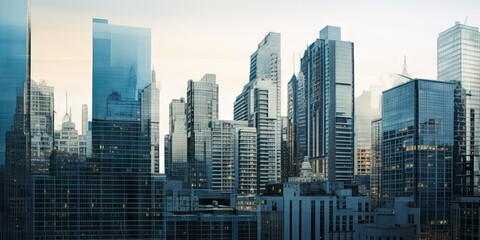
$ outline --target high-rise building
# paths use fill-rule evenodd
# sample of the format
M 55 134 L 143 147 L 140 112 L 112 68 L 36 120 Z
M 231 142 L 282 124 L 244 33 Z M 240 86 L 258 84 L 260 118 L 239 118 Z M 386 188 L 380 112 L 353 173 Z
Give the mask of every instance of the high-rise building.
M 31 171 L 35 174 L 49 174 L 50 158 L 53 148 L 54 126 L 53 127 L 54 111 L 54 91 L 53 87 L 47 85 L 45 81 L 36 82 L 31 80 L 30 100 L 31 108 L 30 116 L 31 138 Z
M 81 135 L 87 135 L 88 127 L 88 106 L 85 104 L 83 104 L 82 107 L 82 130 Z
M 301 165 L 305 158 L 306 154 L 307 138 L 306 139 L 307 130 L 306 117 L 305 78 L 302 72 L 299 72 L 296 77 L 294 74 L 288 84 L 287 117 L 287 137 L 289 152 L 289 156 L 287 169 L 285 170 L 288 177 L 294 177 L 298 176 Z
M 281 146 L 280 144 L 281 152 L 281 182 L 286 182 L 290 176 L 291 172 L 293 172 L 292 165 L 290 161 L 289 162 L 290 153 L 289 155 L 290 149 L 289 150 L 288 131 L 288 120 L 286 116 L 284 117 L 280 117 L 280 122 L 281 136 L 280 134 L 281 140 L 280 138 Z
M 92 158 L 84 162 L 72 161 L 70 156 L 55 152 L 52 158 L 54 163 L 52 175 L 35 176 L 33 192 L 34 239 L 78 238 L 89 239 L 157 239 L 162 237 L 164 233 L 161 211 L 163 206 L 162 195 L 164 179 L 155 173 L 155 160 L 158 156 L 158 129 L 155 125 L 158 121 L 158 91 L 150 71 L 150 29 L 112 25 L 103 19 L 93 19 L 93 61 L 92 136 Z
M 186 104 L 184 98 L 179 99 L 173 99 L 169 106 L 169 138 L 168 142 L 169 146 L 169 158 L 165 160 L 168 166 L 168 170 L 165 171 L 167 178 L 174 180 L 187 181 L 187 135 L 186 108 Z
M 30 160 L 30 95 L 30 23 L 29 0 L 1 0 L 0 5 L 0 84 L 2 88 L 2 96 L 0 100 L 0 165 L 4 166 L 4 171 L 1 188 L 0 215 L 0 239 L 31 239 L 31 196 L 30 191 L 31 187 L 30 180 L 31 167 Z
M 212 137 L 211 151 L 212 165 L 212 190 L 216 191 L 233 193 L 235 190 L 235 183 L 237 180 L 235 177 L 236 174 L 234 150 L 236 146 L 235 138 L 236 128 L 241 127 L 246 127 L 248 122 L 241 121 L 215 120 L 217 121 L 212 121 L 210 125 Z
M 257 178 L 258 174 L 257 165 L 257 136 L 256 129 L 252 127 L 241 126 L 234 129 L 234 168 L 235 182 L 234 184 L 237 194 L 245 196 L 255 196 L 258 191 Z
M 449 239 L 450 214 L 453 186 L 452 177 L 453 163 L 456 159 L 454 138 L 456 134 L 454 126 L 457 90 L 461 86 L 456 82 L 448 82 L 414 79 L 408 82 L 383 92 L 382 131 L 382 144 L 381 163 L 382 173 L 381 187 L 382 201 L 391 203 L 395 197 L 406 196 L 413 196 L 415 204 L 420 208 L 421 214 L 420 222 L 422 235 L 430 239 Z
M 257 128 L 257 190 L 263 189 L 268 182 L 281 182 L 281 130 L 280 107 L 281 72 L 280 49 L 280 33 L 269 32 L 265 37 L 258 45 L 257 50 L 251 55 L 250 62 L 250 73 L 249 82 L 245 85 L 241 94 L 236 99 L 234 105 L 234 120 L 247 121 L 249 126 Z
M 188 172 L 189 183 L 192 188 L 210 189 L 212 185 L 212 181 L 211 136 L 211 129 L 209 126 L 211 121 L 218 120 L 218 85 L 216 82 L 216 75 L 212 74 L 207 74 L 199 81 L 188 80 L 186 112 L 187 126 L 187 152 Z
M 466 151 L 456 164 L 458 169 L 455 173 L 455 194 L 465 196 L 480 195 L 480 70 L 480 33 L 478 28 L 461 24 L 457 21 L 454 26 L 440 33 L 437 42 L 437 79 L 446 81 L 455 80 L 460 81 L 466 92 Z
M 307 148 L 307 155 L 310 159 L 315 173 L 322 174 L 330 181 L 352 182 L 354 175 L 354 50 L 354 43 L 341 40 L 341 31 L 339 27 L 327 26 L 320 31 L 320 37 L 308 47 L 301 60 L 301 71 L 305 79 L 305 103 L 300 98 L 299 103 L 304 104 L 306 109 L 305 115 L 307 124 L 306 128 L 307 134 L 306 142 Z
M 371 121 L 371 164 L 370 187 L 370 195 L 372 199 L 372 203 L 373 207 L 377 207 L 380 202 L 380 197 L 382 196 L 381 191 L 381 185 L 382 177 L 381 179 L 382 169 L 381 155 L 382 151 L 382 121 L 380 117 Z
M 380 117 L 380 104 L 381 88 L 379 87 L 370 86 L 369 91 L 363 91 L 361 95 L 355 98 L 355 175 L 371 175 L 371 121 L 376 118 Z
M 249 127 L 255 127 L 257 131 L 257 190 L 263 190 L 268 182 L 281 182 L 281 165 L 280 132 L 277 131 L 277 126 L 279 123 L 279 119 L 276 113 L 276 84 L 268 79 L 258 79 L 248 83 L 244 88 L 242 92 L 236 99 L 234 107 L 234 120 L 244 121 L 248 122 Z
M 171 171 L 171 161 L 170 156 L 171 152 L 170 147 L 170 136 L 171 135 L 168 134 L 164 135 L 164 172 L 168 179 Z

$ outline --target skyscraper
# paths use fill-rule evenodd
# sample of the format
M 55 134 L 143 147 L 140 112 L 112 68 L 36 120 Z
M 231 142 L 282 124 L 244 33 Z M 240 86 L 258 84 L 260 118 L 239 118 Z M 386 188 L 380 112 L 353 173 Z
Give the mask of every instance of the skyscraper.
M 31 214 L 30 153 L 30 104 L 29 100 L 30 86 L 30 23 L 29 0 L 2 0 L 0 4 L 0 86 L 2 86 L 2 96 L 0 100 L 0 165 L 4 166 L 4 171 L 0 193 L 2 193 L 0 204 L 0 238 L 7 239 L 31 239 Z
M 381 117 L 380 106 L 381 88 L 378 86 L 370 86 L 370 90 L 363 91 L 361 95 L 355 98 L 355 166 L 356 164 L 355 175 L 361 175 L 363 176 L 370 175 L 371 171 L 371 121 L 375 118 Z
M 381 193 L 382 169 L 381 160 L 382 160 L 381 156 L 382 148 L 382 121 L 380 117 L 371 121 L 371 164 L 370 187 L 370 194 L 372 199 L 372 203 L 373 207 L 377 207 L 380 202 Z
M 236 99 L 234 105 L 234 120 L 247 121 L 249 126 L 257 128 L 257 190 L 263 189 L 268 182 L 281 182 L 281 140 L 280 97 L 280 79 L 281 75 L 280 66 L 280 33 L 269 32 L 265 37 L 258 45 L 257 50 L 251 55 L 250 62 L 250 81 L 245 85 L 241 94 Z
M 472 27 L 456 22 L 454 26 L 440 33 L 437 42 L 437 76 L 439 80 L 449 81 L 450 80 L 456 80 L 460 81 L 467 94 L 466 97 L 466 151 L 456 164 L 458 168 L 455 174 L 456 183 L 455 184 L 455 194 L 464 196 L 469 195 L 480 195 L 480 70 L 480 33 L 477 27 Z
M 173 99 L 169 106 L 169 135 L 168 133 L 169 141 L 168 139 L 169 158 L 165 160 L 168 166 L 168 170 L 166 169 L 166 174 L 169 179 L 184 181 L 186 182 L 187 178 L 187 137 L 186 108 L 186 104 L 184 98 L 178 99 Z
M 395 197 L 406 196 L 413 196 L 416 205 L 421 209 L 421 231 L 430 239 L 449 239 L 449 232 L 452 190 L 452 170 L 455 159 L 454 138 L 456 134 L 454 126 L 455 120 L 455 98 L 458 97 L 456 89 L 461 87 L 457 82 L 448 82 L 415 79 L 383 92 L 382 133 L 382 149 L 381 158 L 382 176 L 381 185 L 382 201 L 391 203 Z
M 211 140 L 211 130 L 209 127 L 211 121 L 218 120 L 218 86 L 216 82 L 216 76 L 213 74 L 207 74 L 199 81 L 188 80 L 186 113 L 187 121 L 187 156 L 189 168 L 189 183 L 192 188 L 210 189 L 212 184 Z
M 257 190 L 263 190 L 268 182 L 281 182 L 281 163 L 280 134 L 277 130 L 279 119 L 276 113 L 276 84 L 268 79 L 258 79 L 248 83 L 244 88 L 242 92 L 236 99 L 234 106 L 234 120 L 244 121 L 248 122 L 249 127 L 255 127 L 257 131 Z
M 212 121 L 210 125 L 212 137 L 211 153 L 212 157 L 212 190 L 233 193 L 235 192 L 235 185 L 236 179 L 234 151 L 235 146 L 235 138 L 236 128 L 241 127 L 246 127 L 248 122 L 241 121 L 215 120 L 217 121 Z
M 307 155 L 310 159 L 314 172 L 322 174 L 330 181 L 336 181 L 349 182 L 353 180 L 354 172 L 354 99 L 354 47 L 352 42 L 341 40 L 341 31 L 339 27 L 327 26 L 320 31 L 320 38 L 310 45 L 305 52 L 301 60 L 301 71 L 305 79 L 305 101 L 307 129 L 306 143 L 307 147 Z
M 257 178 L 258 174 L 257 165 L 257 134 L 255 128 L 251 127 L 240 126 L 234 129 L 234 157 L 235 181 L 234 185 L 238 195 L 253 196 L 258 192 Z
M 45 81 L 36 82 L 31 79 L 31 111 L 30 115 L 31 123 L 31 169 L 32 173 L 37 174 L 41 173 L 44 174 L 48 174 L 50 162 L 50 158 L 53 148 L 54 126 L 53 127 L 54 111 L 54 91 L 53 87 L 47 85 Z

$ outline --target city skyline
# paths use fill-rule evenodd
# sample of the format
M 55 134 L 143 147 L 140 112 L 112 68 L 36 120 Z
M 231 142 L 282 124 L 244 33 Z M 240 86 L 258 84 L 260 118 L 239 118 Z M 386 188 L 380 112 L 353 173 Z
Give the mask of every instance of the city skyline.
M 261 39 L 270 31 L 281 32 L 282 38 L 281 115 L 286 115 L 287 83 L 294 70 L 298 73 L 299 59 L 308 43 L 316 39 L 321 28 L 326 25 L 340 26 L 343 30 L 343 37 L 355 43 L 355 97 L 371 85 L 378 84 L 380 77 L 387 81 L 389 73 L 398 73 L 402 71 L 403 55 L 407 56 L 409 72 L 415 77 L 436 79 L 436 40 L 440 32 L 454 25 L 455 21 L 465 22 L 466 17 L 468 25 L 480 26 L 480 18 L 476 17 L 475 9 L 480 3 L 473 1 L 464 1 L 460 4 L 446 1 L 404 2 L 393 5 L 379 1 L 364 3 L 349 2 L 326 6 L 313 1 L 304 1 L 296 3 L 270 2 L 224 3 L 220 1 L 199 2 L 181 1 L 164 1 L 160 2 L 145 0 L 139 1 L 133 10 L 128 1 L 105 1 L 97 2 L 87 1 L 68 3 L 56 0 L 44 0 L 31 2 L 32 34 L 32 78 L 37 81 L 46 80 L 49 85 L 55 86 L 56 104 L 55 128 L 59 128 L 65 104 L 64 92 L 68 92 L 74 122 L 81 126 L 81 104 L 88 104 L 91 117 L 91 18 L 108 18 L 118 24 L 152 28 L 152 64 L 155 68 L 160 89 L 160 110 L 166 112 L 171 99 L 186 97 L 187 80 L 200 78 L 206 73 L 216 74 L 219 86 L 219 119 L 233 119 L 233 104 L 235 97 L 241 90 L 249 75 L 249 58 Z M 160 135 L 168 134 L 168 114 L 163 114 L 160 119 Z

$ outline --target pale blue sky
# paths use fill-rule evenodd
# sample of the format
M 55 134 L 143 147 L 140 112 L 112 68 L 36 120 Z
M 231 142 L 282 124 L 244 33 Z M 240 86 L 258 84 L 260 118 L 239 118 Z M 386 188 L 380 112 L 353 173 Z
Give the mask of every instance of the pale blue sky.
M 215 73 L 220 87 L 220 119 L 232 119 L 233 101 L 248 80 L 249 56 L 256 48 L 259 41 L 270 31 L 280 32 L 282 37 L 282 113 L 286 114 L 286 85 L 293 72 L 293 58 L 297 71 L 299 55 L 318 37 L 318 31 L 326 25 L 334 25 L 342 28 L 342 39 L 355 42 L 355 92 L 357 96 L 371 84 L 378 84 L 381 78 L 387 80 L 389 73 L 402 71 L 403 55 L 407 56 L 408 72 L 415 77 L 436 79 L 436 39 L 439 33 L 454 25 L 455 20 L 463 23 L 468 16 L 467 25 L 480 26 L 480 1 L 413 1 L 337 1 L 303 0 L 292 1 L 256 0 L 236 1 L 222 0 L 94 0 L 31 0 L 32 32 L 32 77 L 37 80 L 44 79 L 55 87 L 56 109 L 60 116 L 55 119 L 58 124 L 65 111 L 65 92 L 68 91 L 74 119 L 80 129 L 80 111 L 82 103 L 91 104 L 91 37 L 92 17 L 107 18 L 111 24 L 147 27 L 152 28 L 152 59 L 161 88 L 161 135 L 166 134 L 168 129 L 168 104 L 172 98 L 185 97 L 188 79 L 198 80 L 206 73 Z

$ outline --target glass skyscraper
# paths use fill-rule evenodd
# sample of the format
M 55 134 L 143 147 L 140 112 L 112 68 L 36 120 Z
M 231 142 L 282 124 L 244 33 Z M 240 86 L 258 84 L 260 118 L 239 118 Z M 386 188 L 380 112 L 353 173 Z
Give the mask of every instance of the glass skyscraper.
M 455 194 L 464 196 L 469 195 L 480 195 L 480 69 L 480 33 L 478 28 L 465 25 L 457 22 L 454 26 L 440 33 L 437 42 L 437 76 L 439 80 L 449 81 L 450 80 L 459 80 L 466 92 L 466 151 L 457 163 L 458 167 L 456 174 Z
M 305 101 L 299 100 L 301 104 L 305 104 L 306 131 L 307 135 L 306 139 L 307 153 L 315 173 L 321 174 L 330 181 L 336 181 L 349 182 L 353 180 L 354 172 L 354 47 L 352 42 L 341 40 L 341 28 L 332 26 L 327 26 L 320 31 L 320 37 L 306 49 L 301 61 L 301 71 L 305 79 Z
M 421 235 L 430 239 L 447 239 L 449 235 L 451 200 L 453 188 L 452 169 L 456 156 L 455 151 L 454 139 L 455 133 L 454 124 L 456 120 L 455 113 L 455 98 L 458 97 L 456 89 L 461 87 L 457 82 L 447 82 L 428 80 L 415 79 L 383 92 L 381 167 L 382 171 L 381 190 L 383 202 L 393 202 L 394 197 L 413 196 L 416 204 L 421 210 Z
M 29 0 L 1 0 L 0 5 L 0 85 L 2 89 L 0 100 L 0 171 L 4 172 L 0 191 L 1 196 L 0 207 L 0 238 L 7 239 L 31 239 L 31 224 L 30 175 L 31 171 L 30 160 L 30 120 L 29 116 L 30 108 L 29 96 L 30 88 L 30 27 Z
M 186 104 L 184 98 L 178 99 L 173 99 L 169 105 L 169 127 L 168 142 L 164 143 L 168 145 L 168 159 L 165 159 L 166 165 L 165 173 L 169 179 L 178 180 L 186 182 L 187 180 L 187 137 L 186 108 Z
M 211 147 L 212 139 L 210 125 L 211 121 L 218 120 L 218 85 L 216 82 L 216 75 L 212 74 L 207 74 L 199 81 L 188 80 L 186 112 L 187 122 L 187 153 L 189 169 L 189 183 L 192 188 L 211 189 L 212 183 L 212 170 Z

